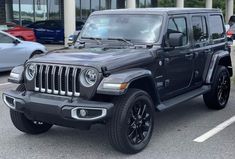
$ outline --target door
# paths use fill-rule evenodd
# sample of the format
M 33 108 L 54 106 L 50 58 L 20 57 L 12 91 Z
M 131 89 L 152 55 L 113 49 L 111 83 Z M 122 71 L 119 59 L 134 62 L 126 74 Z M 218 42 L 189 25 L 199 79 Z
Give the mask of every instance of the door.
M 47 37 L 48 41 L 57 42 L 63 40 L 64 33 L 62 24 L 61 23 L 63 22 L 57 21 L 47 21 L 46 25 L 47 27 L 46 26 Z
M 193 15 L 191 18 L 192 24 L 193 38 L 193 45 L 195 57 L 194 63 L 195 61 L 194 73 L 193 80 L 192 84 L 196 87 L 200 87 L 203 83 L 203 74 L 205 70 L 205 66 L 208 56 L 211 52 L 211 49 L 209 45 L 209 38 L 208 29 L 206 21 L 207 16 L 205 15 Z
M 190 46 L 188 24 L 186 16 L 182 16 L 178 17 L 171 17 L 169 20 L 167 29 L 165 37 L 165 42 L 164 46 L 169 49 L 165 49 L 164 56 L 164 66 L 166 71 L 166 75 L 164 84 L 165 86 L 163 98 L 167 99 L 185 92 L 186 90 L 190 88 L 192 80 L 194 65 L 194 54 Z M 169 35 L 172 33 L 181 33 L 183 34 L 182 38 L 182 42 L 181 46 L 176 46 L 178 47 L 171 48 L 169 41 Z
M 9 69 L 21 64 L 23 64 L 27 57 L 27 52 L 25 47 L 24 46 L 23 48 L 21 43 L 16 44 L 15 42 L 14 44 L 14 39 L 6 35 L 7 34 L 0 33 L 0 66 L 1 70 L 9 70 Z
M 41 42 L 42 41 L 46 40 L 47 32 L 46 31 L 46 27 L 45 29 L 46 25 L 46 22 L 44 21 L 39 22 L 35 23 L 33 27 L 34 29 L 35 35 L 37 39 L 37 41 Z

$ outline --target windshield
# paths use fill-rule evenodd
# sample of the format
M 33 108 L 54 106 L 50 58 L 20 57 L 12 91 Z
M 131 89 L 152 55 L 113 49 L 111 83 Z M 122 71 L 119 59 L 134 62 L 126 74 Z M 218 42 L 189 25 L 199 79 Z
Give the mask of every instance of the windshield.
M 83 39 L 91 38 L 102 39 L 112 39 L 119 38 L 132 41 L 133 42 L 143 42 L 152 43 L 157 41 L 159 37 L 163 17 L 159 15 L 124 15 L 120 14 L 122 15 L 94 15 L 89 18 L 86 23 L 81 33 L 80 38 Z

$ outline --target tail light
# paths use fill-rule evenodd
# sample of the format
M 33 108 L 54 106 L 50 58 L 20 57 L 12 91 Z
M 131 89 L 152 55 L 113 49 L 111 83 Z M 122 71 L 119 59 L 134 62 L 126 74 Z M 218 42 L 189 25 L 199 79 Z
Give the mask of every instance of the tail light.
M 228 31 L 227 33 L 227 37 L 231 38 L 233 34 L 233 32 L 232 31 Z

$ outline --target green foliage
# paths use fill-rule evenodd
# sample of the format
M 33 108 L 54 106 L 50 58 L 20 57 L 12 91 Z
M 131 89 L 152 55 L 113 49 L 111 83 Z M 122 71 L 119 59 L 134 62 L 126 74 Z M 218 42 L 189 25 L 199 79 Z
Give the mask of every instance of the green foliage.
M 200 8 L 204 8 L 206 4 L 206 0 L 185 0 L 185 7 L 191 7 Z M 175 7 L 176 1 L 177 0 L 155 0 L 158 1 L 158 6 L 161 7 Z M 224 14 L 225 12 L 225 1 L 227 0 L 213 0 L 213 8 L 220 8 L 223 12 Z M 235 4 L 234 6 L 234 11 L 235 9 Z
M 190 7 L 201 8 L 205 7 L 206 1 L 207 0 L 185 0 L 185 7 Z
M 176 2 L 174 1 L 176 0 L 158 0 L 158 6 L 161 7 L 175 7 Z

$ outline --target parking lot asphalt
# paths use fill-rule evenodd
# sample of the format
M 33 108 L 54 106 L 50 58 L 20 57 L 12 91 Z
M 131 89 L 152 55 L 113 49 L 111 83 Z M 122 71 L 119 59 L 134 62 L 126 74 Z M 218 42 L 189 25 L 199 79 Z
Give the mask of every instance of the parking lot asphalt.
M 235 115 L 235 85 L 233 84 L 229 101 L 227 106 L 224 110 L 216 111 L 207 109 L 203 101 L 202 97 L 199 97 L 168 110 L 160 113 L 159 112 L 155 113 L 155 126 L 152 138 L 145 150 L 135 155 L 127 155 L 117 152 L 110 146 L 108 141 L 106 127 L 102 125 L 95 125 L 88 131 L 83 131 L 75 129 L 66 128 L 55 126 L 47 133 L 35 136 L 24 134 L 16 129 L 11 122 L 9 115 L 9 111 L 0 98 L 0 159 L 77 159 L 86 159 L 121 158 L 141 159 L 145 158 L 152 159 L 235 159 L 235 123 L 230 125 L 207 140 L 200 143 L 192 141 Z M 0 97 L 5 90 L 15 89 L 16 85 L 7 83 L 7 78 L 9 72 L 4 73 L 0 73 Z

